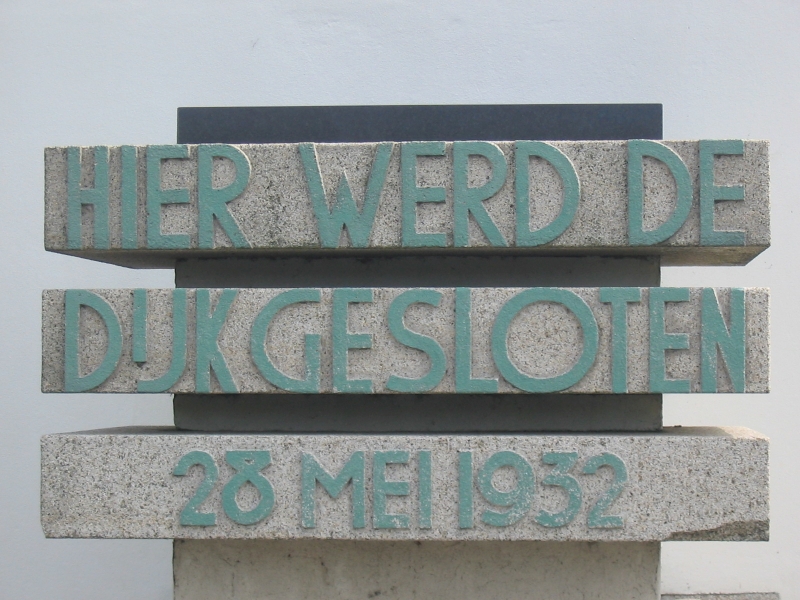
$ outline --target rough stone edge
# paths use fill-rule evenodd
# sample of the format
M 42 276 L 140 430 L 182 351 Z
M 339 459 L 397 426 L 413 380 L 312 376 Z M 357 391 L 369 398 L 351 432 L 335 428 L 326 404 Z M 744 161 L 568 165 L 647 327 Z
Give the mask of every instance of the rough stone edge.
M 712 541 L 722 539 L 729 541 L 769 541 L 769 521 L 754 521 L 752 522 L 741 522 L 729 523 L 721 527 L 702 531 L 688 532 L 675 532 L 663 541 Z
M 711 593 L 705 594 L 663 594 L 660 600 L 780 600 L 780 595 L 777 593 L 759 593 L 745 593 L 723 594 Z

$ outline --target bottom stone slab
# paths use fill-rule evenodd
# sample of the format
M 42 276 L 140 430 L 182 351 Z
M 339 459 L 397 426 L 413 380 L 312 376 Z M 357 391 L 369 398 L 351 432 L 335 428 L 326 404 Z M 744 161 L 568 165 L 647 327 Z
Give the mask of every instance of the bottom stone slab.
M 129 428 L 44 436 L 42 440 L 42 525 L 47 538 L 221 538 L 472 541 L 483 540 L 623 541 L 710 540 L 768 540 L 768 439 L 744 428 L 670 428 L 650 434 L 433 435 L 321 435 L 201 434 L 165 428 Z
M 537 542 L 401 542 L 319 540 L 176 540 L 174 544 L 174 600 L 319 600 L 350 600 L 358 598 L 405 600 L 427 599 L 446 600 L 494 600 L 501 599 L 540 600 L 658 600 L 660 544 L 626 542 L 605 544 Z
M 755 592 L 748 594 L 665 594 L 661 596 L 661 600 L 781 600 L 780 594 L 762 593 Z

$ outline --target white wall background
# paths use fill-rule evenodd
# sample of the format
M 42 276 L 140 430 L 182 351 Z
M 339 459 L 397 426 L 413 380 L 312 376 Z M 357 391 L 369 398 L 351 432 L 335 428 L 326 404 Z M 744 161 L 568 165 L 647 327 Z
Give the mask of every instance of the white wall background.
M 785 600 L 800 599 L 799 436 L 800 411 L 793 386 L 798 363 L 797 236 L 800 217 L 794 206 L 800 186 L 800 4 L 793 2 L 537 2 L 365 1 L 225 2 L 202 0 L 100 2 L 96 0 L 48 1 L 0 0 L 0 222 L 3 226 L 0 307 L 0 594 L 4 598 L 106 599 L 171 598 L 171 544 L 167 541 L 45 540 L 38 524 L 40 434 L 121 425 L 172 423 L 169 396 L 40 395 L 40 293 L 42 288 L 170 286 L 171 272 L 130 270 L 44 253 L 42 235 L 42 148 L 51 145 L 174 143 L 177 106 L 452 103 L 548 103 L 663 102 L 666 138 L 765 138 L 772 141 L 773 248 L 745 268 L 667 269 L 664 285 L 770 286 L 773 291 L 773 393 L 768 396 L 667 397 L 665 413 L 667 424 L 747 425 L 772 437 L 772 540 L 768 543 L 669 543 L 663 545 L 663 588 L 664 592 L 779 591 Z

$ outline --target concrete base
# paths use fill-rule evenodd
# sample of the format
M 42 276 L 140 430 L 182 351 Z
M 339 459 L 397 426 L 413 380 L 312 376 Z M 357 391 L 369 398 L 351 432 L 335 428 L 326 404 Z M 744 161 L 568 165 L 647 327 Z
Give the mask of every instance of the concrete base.
M 659 543 L 466 542 L 391 542 L 312 540 L 251 541 L 231 540 L 222 541 L 174 540 L 174 600 L 261 600 L 303 599 L 350 600 L 361 598 L 464 600 L 523 600 L 659 600 Z

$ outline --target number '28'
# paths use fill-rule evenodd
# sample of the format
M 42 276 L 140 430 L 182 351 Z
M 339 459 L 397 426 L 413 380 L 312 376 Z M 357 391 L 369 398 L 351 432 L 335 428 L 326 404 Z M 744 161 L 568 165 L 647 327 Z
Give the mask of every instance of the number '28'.
M 266 518 L 272 511 L 275 501 L 274 489 L 271 484 L 260 471 L 271 464 L 271 456 L 269 451 L 226 451 L 225 461 L 235 469 L 235 473 L 222 489 L 221 499 L 224 512 L 233 521 L 242 525 L 252 525 Z M 219 477 L 217 465 L 211 455 L 202 451 L 191 451 L 182 457 L 174 469 L 173 474 L 177 476 L 185 476 L 191 467 L 200 466 L 204 469 L 205 477 L 193 496 L 180 513 L 180 524 L 186 526 L 212 526 L 216 524 L 216 513 L 211 512 L 205 513 L 199 511 L 200 505 L 207 499 Z M 242 510 L 237 501 L 236 496 L 244 484 L 248 482 L 254 486 L 259 495 L 259 503 L 249 510 Z

